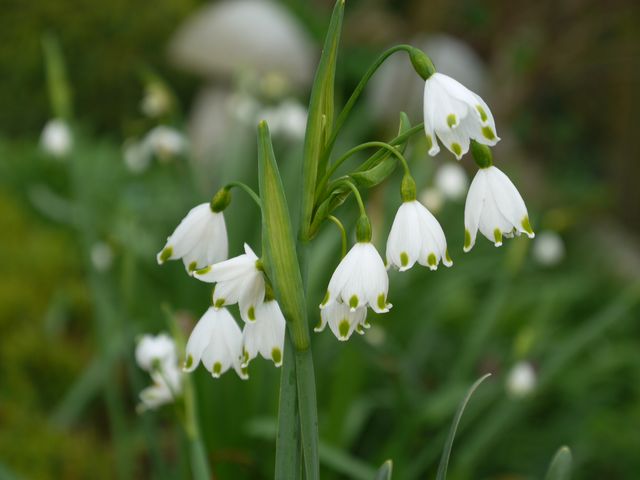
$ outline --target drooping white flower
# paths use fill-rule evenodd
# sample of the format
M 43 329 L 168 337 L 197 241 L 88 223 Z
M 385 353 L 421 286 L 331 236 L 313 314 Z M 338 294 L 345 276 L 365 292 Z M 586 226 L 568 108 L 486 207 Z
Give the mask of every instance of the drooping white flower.
M 531 393 L 535 388 L 537 381 L 537 376 L 534 367 L 528 361 L 521 361 L 514 365 L 508 374 L 506 382 L 507 391 L 512 395 L 516 397 L 523 397 Z
M 125 165 L 130 172 L 135 173 L 140 173 L 144 171 L 149 167 L 152 158 L 152 154 L 146 142 L 133 139 L 129 139 L 124 143 L 122 152 Z
M 531 239 L 535 236 L 530 224 L 527 209 L 522 198 L 514 185 L 504 173 L 494 166 L 479 169 L 470 186 L 465 205 L 465 230 L 464 251 L 468 252 L 474 246 L 478 229 L 485 237 L 494 242 L 496 246 L 501 246 L 503 237 L 509 238 L 524 233 Z
M 145 334 L 141 337 L 137 344 L 135 353 L 136 361 L 141 368 L 149 372 L 151 372 L 166 365 L 176 364 L 177 360 L 176 348 L 173 339 L 165 333 L 154 335 Z
M 334 302 L 340 302 L 346 304 L 354 312 L 360 307 L 370 306 L 373 310 L 379 313 L 387 312 L 392 305 L 387 303 L 388 285 L 388 276 L 384 263 L 376 249 L 370 242 L 357 242 L 342 260 L 332 275 L 325 298 L 320 308 L 326 308 Z
M 281 135 L 293 139 L 300 139 L 304 137 L 308 112 L 305 107 L 296 101 L 292 100 L 285 100 L 276 106 L 264 109 L 258 114 L 258 120 L 265 120 L 269 124 L 271 132 L 276 135 Z
M 167 365 L 161 370 L 155 371 L 151 373 L 153 384 L 140 392 L 140 397 L 141 403 L 137 411 L 143 411 L 149 409 L 155 409 L 161 406 L 175 401 L 182 391 L 182 374 L 174 363 L 172 366 Z
M 190 272 L 227 259 L 228 253 L 228 241 L 225 221 L 223 212 L 214 212 L 210 203 L 203 203 L 191 209 L 172 234 L 168 238 L 165 246 L 157 255 L 158 264 L 163 264 L 166 260 L 182 259 L 186 269 Z
M 211 265 L 194 273 L 194 277 L 206 282 L 216 284 L 213 294 L 213 304 L 215 308 L 238 303 L 243 321 L 252 322 L 256 320 L 256 309 L 264 301 L 265 285 L 261 262 L 249 246 L 244 244 L 245 254 L 237 256 L 223 262 Z
M 277 368 L 282 365 L 284 346 L 285 324 L 285 319 L 277 301 L 273 300 L 268 300 L 257 306 L 255 313 L 255 321 L 244 324 L 243 335 L 244 366 L 248 365 L 249 361 L 256 357 L 258 353 L 265 359 L 271 359 Z
M 560 235 L 552 230 L 547 230 L 539 233 L 533 243 L 532 253 L 534 258 L 540 265 L 547 266 L 553 266 L 561 262 L 565 255 L 565 245 Z
M 434 216 L 417 200 L 403 202 L 397 212 L 387 242 L 387 262 L 402 271 L 409 269 L 417 262 L 424 266 L 428 266 L 432 270 L 436 270 L 441 259 L 445 266 L 450 267 L 453 263 L 448 253 L 446 240 L 443 230 Z
M 241 367 L 242 345 L 242 333 L 236 322 L 227 309 L 210 307 L 194 327 L 187 343 L 184 370 L 190 372 L 194 370 L 200 361 L 212 374 L 217 379 L 231 367 L 235 370 L 239 377 L 243 379 L 248 378 L 247 372 Z
M 187 147 L 187 142 L 183 134 L 176 129 L 162 125 L 160 125 L 149 131 L 144 139 L 145 146 L 161 161 L 168 161 L 184 152 Z
M 468 183 L 468 177 L 466 172 L 462 166 L 456 163 L 450 162 L 441 166 L 436 172 L 434 178 L 434 184 L 438 189 L 447 199 L 454 200 L 458 200 L 462 198 L 467 189 Z
M 43 130 L 41 135 L 40 142 L 42 149 L 47 153 L 57 158 L 62 158 L 69 154 L 73 146 L 73 138 L 71 130 L 67 122 L 61 119 L 53 119 L 48 121 Z
M 172 100 L 171 95 L 165 86 L 158 82 L 150 82 L 145 88 L 145 92 L 140 104 L 140 108 L 143 114 L 151 118 L 158 118 L 168 113 L 172 106 Z
M 102 241 L 98 241 L 91 246 L 90 255 L 91 262 L 96 271 L 101 272 L 106 272 L 111 268 L 114 258 L 114 251 L 108 243 Z
M 353 332 L 364 333 L 363 328 L 369 328 L 370 326 L 366 321 L 367 308 L 363 306 L 353 310 L 348 306 L 343 303 L 337 302 L 332 302 L 320 310 L 320 324 L 314 328 L 314 331 L 319 332 L 323 331 L 328 324 L 331 330 L 338 340 L 343 341 L 347 341 L 351 336 Z
M 434 73 L 425 81 L 424 96 L 424 117 L 425 131 L 429 147 L 429 154 L 433 156 L 439 152 L 438 138 L 459 160 L 468 151 L 471 138 L 484 145 L 495 145 L 499 140 L 492 114 L 487 104 L 477 95 L 452 78 L 441 73 Z

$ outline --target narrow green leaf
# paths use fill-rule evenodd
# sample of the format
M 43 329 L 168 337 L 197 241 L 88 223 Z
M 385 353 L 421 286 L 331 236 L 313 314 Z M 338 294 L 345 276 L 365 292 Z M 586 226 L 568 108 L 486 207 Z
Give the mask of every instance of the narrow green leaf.
M 388 459 L 390 460 L 385 461 L 377 472 L 374 480 L 391 480 L 392 476 L 393 464 L 392 460 Z
M 309 112 L 305 137 L 303 156 L 303 168 L 301 222 L 300 228 L 301 238 L 307 239 L 312 215 L 318 172 L 323 172 L 327 165 L 320 165 L 320 160 L 325 146 L 332 129 L 334 102 L 334 84 L 336 64 L 344 11 L 344 0 L 338 0 L 335 5 L 326 36 L 322 54 L 312 88 L 309 107 Z
M 46 71 L 48 92 L 51 104 L 52 111 L 55 116 L 66 120 L 70 120 L 72 112 L 71 105 L 72 104 L 71 93 L 67 77 L 63 54 L 59 43 L 55 37 L 51 35 L 43 35 L 42 40 Z
M 436 480 L 445 480 L 450 456 L 454 439 L 460 420 L 468 402 L 475 391 L 483 381 L 492 374 L 486 374 L 475 382 L 468 391 L 465 397 L 459 406 L 450 429 L 443 451 L 437 473 Z
M 262 229 L 263 259 L 266 272 L 274 288 L 275 294 L 287 322 L 287 328 L 294 346 L 295 370 L 300 420 L 300 430 L 306 477 L 307 480 L 315 480 L 319 478 L 318 436 L 315 382 L 312 357 L 309 345 L 309 329 L 307 320 L 303 285 L 289 212 L 281 179 L 275 157 L 267 124 L 263 121 L 259 125 L 258 153 L 260 194 L 262 202 Z M 290 401 L 291 392 L 286 392 L 285 400 Z M 282 384 L 289 388 L 289 382 Z
M 275 479 L 295 478 L 300 470 L 299 461 L 301 457 L 299 431 L 299 421 L 297 401 L 297 393 L 293 347 L 290 337 L 286 335 L 281 373 L 279 398 L 278 427 L 276 441 Z
M 571 450 L 567 447 L 563 446 L 556 452 L 544 480 L 571 480 L 572 457 Z

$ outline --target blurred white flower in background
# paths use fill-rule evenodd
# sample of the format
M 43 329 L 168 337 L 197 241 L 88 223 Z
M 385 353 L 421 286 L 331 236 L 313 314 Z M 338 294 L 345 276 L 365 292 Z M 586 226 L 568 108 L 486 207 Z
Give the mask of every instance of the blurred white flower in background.
M 534 368 L 530 362 L 522 361 L 515 364 L 509 372 L 506 381 L 506 388 L 509 394 L 515 397 L 524 397 L 530 394 L 535 389 L 537 382 L 537 376 Z
M 95 269 L 99 272 L 105 272 L 109 270 L 113 264 L 114 254 L 112 249 L 108 243 L 100 241 L 93 244 L 90 250 L 90 259 Z
M 532 251 L 533 257 L 540 265 L 549 267 L 557 265 L 564 259 L 566 251 L 564 242 L 561 236 L 553 230 L 545 230 L 538 234 L 533 243 Z
M 444 204 L 445 199 L 440 189 L 434 187 L 430 187 L 424 189 L 420 192 L 419 197 L 420 202 L 432 212 L 437 213 L 441 210 Z
M 41 148 L 48 154 L 54 157 L 62 159 L 69 154 L 73 146 L 73 138 L 71 130 L 67 122 L 61 119 L 53 119 L 48 121 L 41 134 L 40 141 Z
M 143 141 L 146 148 L 160 161 L 166 162 L 184 153 L 187 148 L 187 140 L 181 132 L 173 128 L 162 125 L 158 125 L 148 132 Z
M 123 157 L 125 165 L 130 172 L 135 173 L 141 173 L 147 170 L 152 160 L 152 155 L 146 143 L 135 139 L 128 139 L 123 146 Z
M 453 200 L 459 200 L 463 198 L 467 190 L 469 180 L 466 172 L 462 166 L 457 163 L 449 162 L 442 165 L 436 172 L 434 178 L 435 187 L 441 192 L 446 199 Z
M 268 123 L 271 133 L 275 135 L 281 135 L 287 138 L 294 139 L 302 139 L 305 133 L 307 117 L 308 113 L 306 108 L 298 102 L 290 99 L 288 99 L 275 106 L 266 108 L 259 112 L 252 123 L 257 124 L 260 120 L 264 120 Z
M 164 333 L 154 335 L 145 334 L 141 337 L 136 347 L 135 358 L 140 368 L 148 372 L 154 383 L 140 392 L 141 403 L 138 408 L 139 411 L 156 408 L 162 405 L 173 402 L 182 393 L 182 373 L 179 368 L 175 343 L 172 338 Z
M 414 100 L 422 97 L 425 83 L 410 66 L 408 56 L 401 53 L 396 53 L 383 64 L 370 83 L 368 99 L 372 114 L 378 120 L 396 126 L 398 111 L 404 111 L 413 119 L 421 118 L 423 114 L 421 103 Z M 406 42 L 417 47 L 428 53 L 438 71 L 451 77 L 461 79 L 466 87 L 482 96 L 486 96 L 488 83 L 486 68 L 478 54 L 466 43 L 452 36 L 441 34 L 436 34 L 412 39 Z
M 140 104 L 140 108 L 143 114 L 151 118 L 157 118 L 166 114 L 170 111 L 172 104 L 172 99 L 170 94 L 165 86 L 157 82 L 150 82 L 145 88 L 145 92 Z

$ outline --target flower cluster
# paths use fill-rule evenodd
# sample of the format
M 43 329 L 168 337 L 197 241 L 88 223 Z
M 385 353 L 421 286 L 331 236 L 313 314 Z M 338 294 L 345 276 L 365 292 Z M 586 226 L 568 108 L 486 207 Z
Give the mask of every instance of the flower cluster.
M 215 284 L 212 296 L 212 304 L 200 319 L 193 330 L 187 343 L 184 370 L 190 373 L 201 363 L 216 379 L 232 367 L 241 379 L 248 379 L 248 363 L 259 354 L 266 359 L 271 359 L 277 368 L 282 364 L 284 347 L 285 319 L 264 274 L 262 262 L 248 245 L 244 245 L 245 254 L 228 259 L 228 241 L 223 211 L 230 202 L 230 195 L 227 189 L 222 189 L 210 203 L 204 203 L 191 209 L 168 239 L 166 245 L 157 255 L 158 264 L 173 259 L 182 259 L 188 273 L 202 282 Z M 227 306 L 238 304 L 243 325 L 242 331 Z
M 140 392 L 141 403 L 138 410 L 155 409 L 162 405 L 174 402 L 182 394 L 182 374 L 179 368 L 175 344 L 172 338 L 163 333 L 158 335 L 143 335 L 136 346 L 135 357 L 140 368 L 148 372 L 154 383 Z
M 439 151 L 438 140 L 460 160 L 471 148 L 474 159 L 480 168 L 468 189 L 464 216 L 465 230 L 464 251 L 468 252 L 474 246 L 478 230 L 497 246 L 502 245 L 503 239 L 524 233 L 531 238 L 535 235 L 531 228 L 526 207 L 518 191 L 505 174 L 493 165 L 490 150 L 486 147 L 495 145 L 499 140 L 491 110 L 481 98 L 450 77 L 439 73 L 432 73 L 426 77 L 424 95 L 424 127 L 430 155 L 436 155 Z M 344 257 L 331 277 L 325 297 L 320 306 L 321 320 L 315 331 L 322 331 L 327 324 L 339 340 L 348 340 L 353 332 L 363 333 L 369 325 L 366 320 L 367 306 L 377 313 L 386 313 L 391 306 L 387 301 L 389 279 L 382 258 L 370 241 L 370 229 L 358 234 L 358 241 Z M 450 268 L 453 263 L 448 251 L 444 231 L 435 217 L 416 197 L 416 185 L 404 160 L 405 171 L 401 192 L 403 202 L 396 214 L 386 243 L 386 264 L 403 272 L 413 267 L 417 263 L 435 271 L 440 263 Z M 363 210 L 361 219 L 367 216 Z M 456 185 L 462 183 L 456 178 Z

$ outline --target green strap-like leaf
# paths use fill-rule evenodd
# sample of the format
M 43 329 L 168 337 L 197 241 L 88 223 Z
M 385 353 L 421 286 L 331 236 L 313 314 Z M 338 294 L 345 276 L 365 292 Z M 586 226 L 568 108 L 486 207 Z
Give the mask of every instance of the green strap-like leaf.
M 315 190 L 319 171 L 323 173 L 326 165 L 320 165 L 320 160 L 325 146 L 332 129 L 334 101 L 334 83 L 337 57 L 344 11 L 344 0 L 338 0 L 335 5 L 325 40 L 322 54 L 312 87 L 303 154 L 303 166 L 302 197 L 300 235 L 303 240 L 307 240 L 313 211 Z
M 572 455 L 570 449 L 563 445 L 556 453 L 551 463 L 544 480 L 570 480 L 571 476 L 572 460 Z
M 287 321 L 287 329 L 293 344 L 300 430 L 306 480 L 315 480 L 319 479 L 318 427 L 314 370 L 309 341 L 309 329 L 307 320 L 303 285 L 289 212 L 281 179 L 275 157 L 267 124 L 263 121 L 259 124 L 258 131 L 259 137 L 258 144 L 259 178 L 260 194 L 262 205 L 262 237 L 264 266 L 274 288 L 275 295 Z M 296 396 L 296 389 L 288 382 L 283 382 L 280 402 L 292 402 L 291 396 Z M 295 436 L 295 432 L 289 431 L 278 434 Z M 298 478 L 286 475 L 278 478 Z M 277 457 L 287 453 L 278 452 Z
M 445 480 L 450 456 L 454 439 L 460 420 L 468 402 L 475 391 L 484 380 L 490 376 L 490 374 L 486 374 L 475 382 L 468 391 L 465 397 L 458 407 L 445 444 L 437 473 L 436 480 Z

